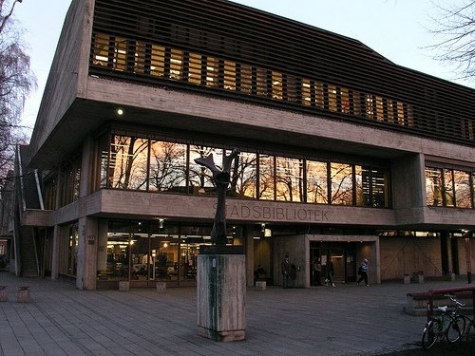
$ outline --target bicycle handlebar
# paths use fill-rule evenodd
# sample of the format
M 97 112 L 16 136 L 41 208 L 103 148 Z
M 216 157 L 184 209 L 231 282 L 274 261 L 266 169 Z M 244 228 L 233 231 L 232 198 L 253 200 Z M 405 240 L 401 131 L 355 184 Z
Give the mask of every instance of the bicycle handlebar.
M 449 298 L 453 303 L 460 307 L 464 307 L 466 305 L 458 301 L 455 295 L 449 294 L 445 294 L 444 296 Z

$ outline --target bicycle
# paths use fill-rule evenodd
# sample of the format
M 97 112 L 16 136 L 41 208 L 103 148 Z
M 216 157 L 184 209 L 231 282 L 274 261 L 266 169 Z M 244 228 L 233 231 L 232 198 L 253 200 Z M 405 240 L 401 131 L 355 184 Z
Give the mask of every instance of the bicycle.
M 471 334 L 473 334 L 471 327 L 473 323 L 472 319 L 466 315 L 461 313 L 460 310 L 466 305 L 460 302 L 459 302 L 455 295 L 448 294 L 444 296 L 446 296 L 450 299 L 455 306 L 454 310 L 452 311 L 452 315 L 458 325 L 462 338 L 467 337 Z M 475 328 L 475 325 L 472 327 Z
M 448 313 L 448 306 L 440 306 L 436 309 L 442 313 L 436 317 L 431 316 L 425 326 L 422 337 L 422 347 L 426 350 L 430 349 L 436 342 L 447 340 L 448 343 L 454 343 L 460 340 L 465 329 L 466 325 L 465 326 L 466 319 L 458 311 L 462 304 L 457 301 L 455 309 L 450 313 Z M 464 325 L 460 325 L 463 321 Z

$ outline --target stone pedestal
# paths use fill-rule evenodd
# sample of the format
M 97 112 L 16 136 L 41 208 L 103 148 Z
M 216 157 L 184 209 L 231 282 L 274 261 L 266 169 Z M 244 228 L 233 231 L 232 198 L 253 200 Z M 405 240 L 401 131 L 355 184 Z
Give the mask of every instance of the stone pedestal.
M 418 283 L 424 283 L 424 276 L 423 274 L 419 274 L 417 275 L 418 281 Z
M 256 285 L 256 289 L 261 290 L 266 290 L 266 281 L 256 281 L 255 284 Z
M 129 291 L 130 286 L 130 282 L 128 281 L 119 281 L 119 291 Z
M 22 303 L 26 303 L 30 302 L 30 290 L 28 286 L 20 286 L 19 288 L 18 286 L 17 302 Z
M 210 246 L 201 249 L 198 257 L 197 276 L 197 318 L 199 335 L 216 341 L 225 342 L 243 340 L 245 336 L 246 318 L 245 312 L 246 302 L 246 282 L 245 257 L 243 249 L 239 247 L 217 246 Z
M 158 293 L 165 293 L 166 291 L 166 282 L 157 282 L 156 285 L 156 289 Z
M 411 278 L 409 274 L 405 274 L 407 275 L 404 275 L 404 284 L 410 284 Z
M 8 301 L 8 297 L 7 288 L 6 286 L 0 286 L 0 302 L 4 302 Z

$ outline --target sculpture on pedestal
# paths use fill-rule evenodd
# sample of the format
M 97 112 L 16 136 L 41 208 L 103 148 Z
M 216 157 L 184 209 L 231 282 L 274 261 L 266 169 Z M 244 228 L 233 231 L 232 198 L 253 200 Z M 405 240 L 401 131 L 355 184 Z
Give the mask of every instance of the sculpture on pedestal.
M 230 154 L 224 157 L 223 164 L 223 168 L 219 169 L 215 164 L 213 158 L 213 154 L 211 154 L 207 157 L 194 159 L 196 163 L 210 169 L 212 173 L 217 192 L 217 205 L 213 228 L 211 234 L 211 242 L 217 245 L 224 245 L 227 243 L 226 228 L 226 216 L 225 205 L 226 191 L 230 182 L 230 170 L 232 162 L 239 153 L 238 149 L 234 148 Z

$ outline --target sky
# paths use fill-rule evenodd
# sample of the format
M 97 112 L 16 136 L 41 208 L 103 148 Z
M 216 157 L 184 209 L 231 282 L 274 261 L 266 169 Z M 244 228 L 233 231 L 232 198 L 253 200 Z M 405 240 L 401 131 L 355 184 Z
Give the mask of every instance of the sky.
M 445 3 L 444 0 L 272 0 L 232 0 L 234 2 L 242 4 L 358 40 L 399 66 L 407 67 L 437 77 L 467 86 L 475 87 L 475 83 L 457 81 L 453 68 L 442 62 L 433 59 L 435 52 L 428 47 L 439 42 L 431 31 L 436 28 L 433 18 L 440 14 L 434 5 L 434 1 Z M 15 19 L 24 30 L 24 40 L 28 45 L 26 51 L 31 56 L 31 68 L 37 79 L 38 89 L 28 97 L 22 119 L 22 125 L 33 128 L 49 71 L 64 20 L 71 0 L 24 0 L 15 7 Z M 446 0 L 453 4 L 464 3 L 464 0 Z

